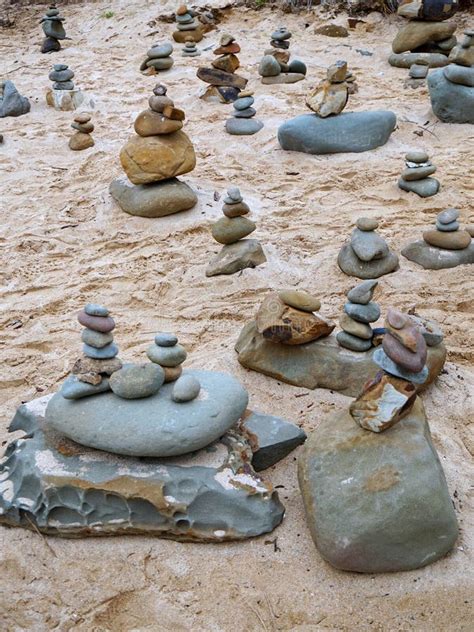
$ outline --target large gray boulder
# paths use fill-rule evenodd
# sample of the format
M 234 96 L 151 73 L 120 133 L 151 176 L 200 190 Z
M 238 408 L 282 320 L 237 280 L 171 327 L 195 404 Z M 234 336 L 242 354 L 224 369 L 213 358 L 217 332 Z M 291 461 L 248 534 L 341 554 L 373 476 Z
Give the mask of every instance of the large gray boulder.
M 10 116 L 16 117 L 28 113 L 30 110 L 30 101 L 25 97 L 21 96 L 12 81 L 8 80 L 0 83 L 3 83 L 3 89 L 0 84 L 0 118 Z
M 396 127 L 396 115 L 390 111 L 374 111 L 372 112 L 350 112 L 324 118 L 320 118 L 315 114 L 304 114 L 288 121 L 281 125 L 278 131 L 278 139 L 281 146 L 284 150 L 304 152 L 311 154 L 329 154 L 343 152 L 364 152 L 385 144 Z
M 433 112 L 442 121 L 448 123 L 467 123 L 474 124 L 474 87 L 452 82 L 447 79 L 442 68 L 430 73 L 428 77 L 428 85 Z
M 197 197 L 193 190 L 185 183 L 175 178 L 170 179 L 155 183 L 140 185 L 133 185 L 127 178 L 123 177 L 115 180 L 110 184 L 109 191 L 111 195 L 123 211 L 132 215 L 151 218 L 161 217 L 190 209 L 197 203 Z
M 422 402 L 418 397 L 411 412 L 393 427 L 380 434 L 361 429 L 354 421 L 347 410 L 324 419 L 308 440 L 299 460 L 299 482 L 304 502 L 308 524 L 315 544 L 323 558 L 338 569 L 369 573 L 411 570 L 430 564 L 443 556 L 454 546 L 458 532 L 457 522 L 441 464 L 432 442 Z

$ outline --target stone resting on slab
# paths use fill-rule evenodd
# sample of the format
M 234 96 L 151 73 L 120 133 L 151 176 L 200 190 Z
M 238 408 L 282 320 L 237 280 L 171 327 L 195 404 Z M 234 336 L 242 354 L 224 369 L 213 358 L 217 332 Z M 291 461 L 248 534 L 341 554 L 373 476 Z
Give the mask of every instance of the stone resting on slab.
M 270 48 L 266 50 L 264 56 L 260 62 L 258 69 L 259 74 L 262 78 L 262 84 L 282 84 L 295 83 L 304 79 L 307 71 L 306 65 L 297 59 L 290 62 L 289 41 L 291 37 L 291 32 L 285 27 L 280 27 L 273 32 L 271 37 Z
M 469 226 L 461 231 L 458 220 L 460 212 L 456 209 L 447 209 L 438 214 L 434 230 L 424 231 L 422 240 L 411 243 L 402 250 L 402 255 L 408 259 L 417 263 L 426 269 L 436 269 L 451 268 L 460 265 L 474 263 L 474 246 L 472 239 L 474 232 L 474 226 Z
M 422 197 L 430 197 L 438 193 L 440 185 L 439 181 L 435 178 L 429 177 L 436 172 L 436 166 L 432 164 L 427 153 L 423 151 L 409 151 L 405 157 L 405 168 L 398 181 L 399 188 L 408 192 L 413 192 Z
M 383 369 L 364 385 L 362 392 L 348 409 L 324 420 L 310 438 L 299 460 L 299 482 L 311 535 L 322 557 L 335 567 L 347 571 L 372 573 L 411 570 L 433 563 L 451 550 L 458 536 L 458 525 L 441 464 L 432 442 L 422 402 L 416 393 L 416 384 L 425 381 L 428 371 L 425 365 L 427 352 L 425 339 L 416 322 L 409 316 L 394 310 L 388 310 L 382 349 L 377 349 L 375 361 Z
M 320 387 L 338 391 L 346 395 L 355 396 L 360 392 L 367 379 L 374 377 L 379 369 L 373 358 L 378 347 L 383 341 L 385 328 L 372 329 L 367 325 L 379 317 L 380 311 L 378 305 L 370 300 L 376 281 L 366 281 L 350 291 L 340 323 L 345 329 L 336 335 L 330 335 L 336 325 L 314 313 L 321 306 L 317 298 L 299 290 L 288 290 L 268 295 L 261 305 L 255 320 L 244 326 L 235 346 L 240 364 L 247 368 L 297 386 L 313 389 Z M 427 364 L 429 371 L 428 379 L 425 383 L 417 385 L 418 390 L 431 383 L 442 370 L 446 356 L 442 333 L 437 325 L 411 315 L 423 332 L 428 347 Z
M 305 440 L 305 432 L 287 421 L 247 410 L 248 393 L 231 375 L 203 370 L 181 371 L 187 354 L 173 333 L 159 333 L 147 351 L 148 362 L 137 364 L 120 362 L 112 334 L 115 323 L 106 306 L 89 304 L 77 315 L 83 329 L 83 354 L 58 392 L 20 406 L 10 426 L 10 431 L 23 431 L 26 435 L 9 443 L 0 466 L 0 522 L 67 537 L 124 534 L 147 534 L 183 540 L 214 542 L 243 539 L 271 531 L 282 521 L 284 511 L 277 494 L 256 472 L 275 464 Z
M 112 182 L 109 189 L 110 193 L 122 210 L 132 215 L 155 218 L 190 209 L 197 203 L 197 196 L 187 184 L 178 180 L 176 176 L 192 171 L 196 163 L 194 148 L 189 138 L 182 130 L 185 112 L 174 107 L 174 102 L 166 94 L 168 88 L 158 83 L 149 99 L 149 108 L 140 113 L 134 123 L 136 135 L 131 137 L 120 152 L 120 161 L 127 178 L 120 178 Z
M 173 47 L 171 43 L 166 42 L 162 44 L 154 44 L 147 52 L 146 57 L 140 66 L 140 71 L 146 75 L 153 75 L 170 69 L 173 65 L 174 61 L 171 55 L 173 51 Z

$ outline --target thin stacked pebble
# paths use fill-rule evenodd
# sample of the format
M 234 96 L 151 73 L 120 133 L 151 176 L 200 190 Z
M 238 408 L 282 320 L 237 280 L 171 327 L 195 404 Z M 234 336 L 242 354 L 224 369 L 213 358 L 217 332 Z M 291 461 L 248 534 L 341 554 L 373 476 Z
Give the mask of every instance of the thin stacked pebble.
M 74 90 L 74 84 L 72 80 L 74 76 L 74 72 L 65 64 L 55 64 L 52 71 L 48 75 L 49 79 L 53 82 L 53 90 L 57 90 L 68 91 Z
M 69 149 L 77 151 L 86 149 L 94 146 L 94 140 L 91 135 L 92 131 L 94 130 L 94 126 L 91 120 L 91 115 L 87 113 L 80 113 L 75 116 L 71 126 L 75 132 L 69 141 Z
M 232 35 L 228 34 L 223 34 L 220 39 L 220 45 L 213 52 L 217 57 L 212 63 L 212 68 L 204 67 L 197 68 L 197 77 L 211 86 L 202 96 L 202 98 L 208 98 L 213 96 L 217 92 L 223 102 L 232 102 L 236 100 L 240 91 L 244 90 L 247 84 L 247 80 L 234 72 L 240 67 L 240 63 L 237 54 L 241 50 L 240 46 Z
M 310 91 L 306 97 L 306 105 L 321 118 L 339 114 L 343 111 L 348 101 L 349 89 L 346 80 L 348 73 L 346 61 L 340 60 L 327 68 L 327 78 Z
M 425 59 L 421 58 L 411 65 L 409 69 L 409 73 L 408 80 L 405 82 L 405 86 L 409 87 L 416 88 L 424 84 L 429 71 L 429 61 Z
M 179 43 L 184 43 L 187 41 L 191 41 L 198 42 L 202 40 L 203 36 L 203 30 L 199 22 L 196 18 L 196 13 L 192 10 L 188 9 L 186 5 L 182 5 L 177 9 L 175 18 L 177 25 L 177 31 L 173 31 L 173 39 Z
M 202 52 L 198 50 L 197 47 L 196 43 L 194 41 L 190 40 L 191 41 L 186 41 L 182 52 L 182 56 L 185 57 L 193 57 L 200 56 Z
M 237 99 L 233 104 L 234 109 L 233 118 L 227 120 L 225 124 L 225 128 L 228 133 L 234 135 L 253 135 L 262 129 L 264 125 L 260 120 L 252 120 L 256 114 L 256 110 L 251 106 L 254 104 L 253 91 L 247 90 L 239 93 Z
M 378 283 L 376 280 L 367 280 L 350 290 L 347 294 L 348 301 L 344 307 L 344 311 L 339 320 L 339 323 L 343 331 L 336 334 L 336 339 L 341 346 L 350 350 L 360 352 L 368 351 L 372 346 L 372 341 L 374 333 L 369 323 L 375 322 L 380 316 L 380 309 L 377 303 L 372 302 L 373 293 Z
M 61 17 L 59 11 L 55 5 L 51 5 L 46 12 L 40 21 L 44 33 L 46 37 L 43 42 L 41 48 L 41 53 L 46 53 L 59 51 L 61 49 L 60 40 L 66 39 L 66 34 L 63 26 L 64 18 Z
M 140 64 L 140 70 L 143 74 L 152 75 L 170 69 L 173 65 L 174 61 L 171 55 L 173 51 L 173 46 L 169 43 L 162 44 L 155 44 L 147 51 L 147 55 L 143 62 Z
M 436 166 L 431 162 L 427 153 L 423 151 L 412 151 L 406 154 L 405 159 L 406 168 L 402 173 L 397 185 L 403 190 L 409 192 L 413 192 L 422 197 L 429 197 L 438 193 L 440 185 L 439 181 L 434 178 L 428 177 L 436 172 Z
M 161 366 L 164 372 L 164 382 L 166 383 L 178 380 L 182 373 L 182 363 L 186 360 L 187 354 L 186 350 L 178 342 L 177 336 L 173 333 L 168 333 L 162 332 L 155 335 L 154 342 L 147 350 L 147 356 L 151 362 Z
M 260 62 L 258 70 L 259 74 L 262 78 L 262 84 L 269 84 L 294 83 L 304 79 L 307 71 L 306 65 L 297 59 L 290 62 L 289 43 L 291 36 L 291 32 L 285 27 L 281 27 L 272 33 L 270 44 L 272 48 L 265 50 L 264 56 Z

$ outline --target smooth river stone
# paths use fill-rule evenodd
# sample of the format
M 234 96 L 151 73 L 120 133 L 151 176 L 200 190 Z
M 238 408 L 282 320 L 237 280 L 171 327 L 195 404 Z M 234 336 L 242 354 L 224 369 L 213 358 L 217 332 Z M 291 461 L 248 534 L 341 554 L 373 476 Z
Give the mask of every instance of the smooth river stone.
M 113 373 L 109 380 L 110 387 L 114 394 L 125 399 L 139 399 L 151 396 L 157 393 L 164 382 L 165 378 L 164 370 L 159 365 L 151 363 L 144 363 L 142 364 L 130 364 Z
M 436 116 L 442 121 L 446 123 L 467 123 L 474 124 L 474 87 L 467 86 L 454 83 L 448 80 L 445 76 L 442 69 L 429 73 L 428 80 L 428 85 L 432 109 Z
M 396 117 L 394 113 L 389 111 L 373 111 L 371 112 L 350 112 L 323 119 L 314 114 L 304 114 L 288 121 L 281 125 L 278 131 L 278 139 L 281 146 L 284 150 L 297 151 L 313 154 L 327 154 L 343 152 L 364 152 L 385 144 L 396 127 Z
M 415 331 L 423 344 L 418 346 L 421 347 L 415 352 L 408 349 L 392 335 L 388 331 L 383 338 L 382 347 L 388 357 L 399 366 L 408 371 L 415 373 L 419 373 L 424 367 L 427 355 L 427 350 L 422 333 L 415 329 Z
M 104 306 L 97 304 L 90 303 L 85 306 L 84 310 L 88 315 L 93 316 L 107 317 L 109 314 L 109 310 Z
M 115 327 L 115 322 L 112 317 L 108 316 L 107 317 L 91 316 L 87 314 L 83 309 L 78 314 L 77 318 L 80 324 L 90 329 L 103 333 L 108 333 L 112 331 Z
M 425 242 L 432 246 L 449 250 L 461 250 L 467 248 L 471 243 L 471 236 L 466 230 L 459 230 L 452 232 L 443 232 L 436 230 L 430 230 L 423 233 L 423 238 Z
M 276 76 L 270 76 L 262 77 L 261 83 L 266 85 L 285 84 L 292 84 L 301 81 L 305 79 L 305 75 L 300 73 L 292 72 L 282 72 Z
M 156 334 L 154 340 L 156 345 L 164 347 L 170 347 L 175 346 L 178 342 L 178 337 L 173 333 L 163 332 L 159 332 L 161 333 Z
M 412 168 L 407 168 L 403 170 L 401 174 L 401 178 L 405 181 L 418 181 L 428 177 L 436 172 L 436 167 L 433 165 L 429 165 L 427 166 L 423 166 Z
M 147 457 L 164 457 L 182 455 L 205 447 L 220 437 L 238 421 L 248 405 L 248 394 L 236 379 L 227 374 L 203 371 L 188 371 L 182 374 L 195 377 L 201 385 L 201 394 L 184 408 L 170 399 L 174 383 L 164 384 L 157 394 L 136 401 L 119 398 L 112 393 L 105 393 L 100 396 L 73 401 L 65 399 L 57 393 L 50 401 L 46 413 L 46 421 L 48 425 L 79 444 L 117 454 Z
M 227 132 L 232 135 L 251 135 L 255 134 L 263 128 L 264 124 L 260 121 L 255 119 L 241 118 L 232 118 L 227 120 L 225 124 L 225 128 Z
M 460 213 L 458 209 L 450 208 L 443 211 L 438 214 L 437 219 L 440 223 L 449 224 L 453 222 L 459 218 Z
M 474 67 L 468 67 L 460 66 L 456 64 L 450 64 L 445 67 L 443 71 L 445 78 L 454 83 L 470 87 L 474 87 Z
M 411 20 L 399 30 L 392 43 L 392 51 L 396 54 L 412 51 L 426 43 L 445 40 L 451 37 L 456 29 L 456 24 L 445 22 L 431 22 L 420 20 Z
M 351 246 L 358 258 L 365 262 L 369 262 L 375 259 L 379 259 L 385 257 L 389 252 L 388 246 L 383 238 L 375 232 L 371 231 L 360 230 L 357 228 L 353 230 L 351 237 Z
M 339 318 L 339 324 L 342 329 L 347 333 L 362 339 L 371 341 L 373 334 L 371 327 L 367 323 L 361 322 L 352 318 L 344 311 Z
M 357 257 L 352 248 L 350 242 L 344 244 L 339 253 L 337 262 L 340 268 L 345 274 L 363 279 L 374 279 L 394 271 L 398 268 L 398 256 L 391 252 L 385 257 L 381 259 L 375 259 L 369 262 L 362 261 Z
M 408 259 L 420 265 L 426 269 L 432 269 L 436 270 L 450 268 L 465 264 L 474 264 L 474 244 L 473 242 L 466 248 L 462 250 L 453 250 L 441 249 L 430 245 L 423 240 L 419 240 L 410 244 L 403 249 L 401 254 Z
M 162 58 L 167 57 L 172 54 L 173 50 L 173 46 L 169 43 L 164 43 L 164 44 L 153 46 L 147 51 L 147 55 L 149 59 L 156 58 Z
M 429 156 L 425 151 L 419 150 L 414 150 L 408 152 L 405 157 L 406 161 L 415 163 L 419 164 L 428 162 L 429 160 Z
M 75 375 L 70 375 L 62 384 L 59 393 L 66 399 L 75 400 L 105 392 L 110 390 L 109 382 L 108 378 L 103 377 L 99 384 L 94 385 L 81 381 Z
M 345 313 L 355 320 L 365 324 L 377 321 L 381 313 L 379 305 L 373 301 L 366 304 L 360 304 L 349 302 L 347 302 L 344 306 Z
M 302 310 L 306 312 L 318 312 L 321 306 L 321 301 L 309 293 L 303 290 L 283 290 L 278 292 L 279 298 L 287 305 L 296 309 Z
M 201 387 L 199 382 L 195 377 L 188 374 L 185 374 L 178 378 L 174 383 L 171 397 L 175 403 L 185 403 L 194 400 L 199 394 Z
M 159 346 L 155 344 L 149 346 L 146 353 L 151 362 L 161 365 L 164 367 L 175 367 L 181 364 L 186 360 L 187 354 L 186 350 L 181 345 L 177 344 L 170 346 Z
M 353 303 L 365 305 L 369 303 L 372 299 L 375 288 L 379 282 L 373 279 L 368 279 L 350 290 L 347 294 L 349 301 Z
M 113 341 L 113 335 L 110 333 L 103 333 L 86 328 L 82 330 L 81 338 L 82 342 L 88 345 L 99 349 L 106 346 Z
M 247 97 L 239 98 L 233 103 L 233 107 L 237 110 L 241 111 L 251 107 L 252 106 L 254 102 L 254 98 L 251 96 Z
M 254 268 L 266 262 L 266 257 L 261 245 L 257 240 L 251 239 L 242 239 L 232 244 L 224 245 L 216 257 L 211 261 L 206 269 L 206 276 L 208 277 L 233 274 L 242 270 L 250 268 Z
M 223 217 L 213 224 L 211 230 L 213 238 L 219 243 L 226 245 L 234 243 L 255 231 L 256 226 L 254 222 L 242 216 L 234 218 Z
M 0 118 L 11 116 L 14 117 L 20 116 L 29 112 L 31 106 L 28 98 L 21 96 L 12 81 L 6 80 L 3 87 L 3 97 L 0 101 Z
M 403 190 L 409 192 L 413 192 L 420 196 L 425 198 L 430 197 L 438 193 L 440 186 L 439 181 L 434 178 L 428 177 L 421 180 L 413 181 L 407 181 L 400 177 L 398 181 L 398 186 Z
M 264 55 L 259 64 L 258 68 L 258 72 L 260 76 L 265 77 L 271 77 L 276 76 L 280 74 L 280 65 L 273 55 Z
M 414 383 L 415 384 L 424 384 L 428 378 L 429 374 L 429 368 L 426 366 L 419 372 L 410 371 L 397 364 L 387 355 L 383 349 L 379 347 L 374 351 L 373 361 L 381 368 L 388 373 L 394 376 Z
M 436 221 L 436 228 L 438 231 L 447 232 L 452 232 L 457 231 L 460 227 L 460 225 L 458 221 L 454 221 L 449 223 L 441 223 L 438 221 Z
M 428 62 L 428 68 L 438 68 L 447 66 L 449 62 L 447 56 L 441 53 L 433 53 L 417 52 L 415 53 L 406 53 L 396 54 L 394 53 L 390 55 L 388 60 L 389 64 L 395 67 L 409 69 L 414 64 L 424 63 Z
M 111 343 L 103 347 L 99 348 L 85 344 L 83 346 L 83 353 L 88 357 L 93 359 L 102 360 L 107 360 L 113 358 L 117 355 L 119 350 L 117 345 L 115 343 Z
M 197 72 L 198 78 L 207 83 L 217 86 L 225 86 L 237 88 L 242 91 L 247 84 L 248 80 L 236 74 L 227 72 L 214 68 L 200 67 Z
M 458 533 L 457 521 L 442 467 L 432 441 L 422 402 L 417 398 L 411 411 L 392 428 L 380 434 L 373 433 L 358 427 L 347 410 L 323 419 L 306 443 L 298 462 L 298 476 L 308 523 L 315 544 L 323 558 L 338 569 L 357 572 L 373 573 L 411 570 L 427 565 L 442 557 L 454 546 Z
M 161 217 L 191 209 L 197 202 L 197 195 L 187 184 L 175 178 L 171 178 L 164 181 L 141 185 L 134 185 L 125 177 L 113 180 L 109 188 L 109 192 L 121 209 L 128 214 L 141 217 L 154 218 Z
M 362 339 L 345 331 L 341 331 L 336 334 L 336 338 L 339 344 L 343 347 L 351 350 L 357 352 L 362 352 L 367 351 L 371 348 L 372 344 L 371 340 Z

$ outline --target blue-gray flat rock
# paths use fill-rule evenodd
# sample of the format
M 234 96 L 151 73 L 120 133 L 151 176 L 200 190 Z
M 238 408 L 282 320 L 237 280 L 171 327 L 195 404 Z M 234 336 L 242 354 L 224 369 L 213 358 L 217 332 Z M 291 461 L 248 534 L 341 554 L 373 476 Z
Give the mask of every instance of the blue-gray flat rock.
M 403 190 L 409 192 L 413 192 L 420 196 L 425 198 L 430 197 L 438 193 L 440 186 L 439 181 L 434 178 L 428 177 L 421 180 L 413 181 L 407 181 L 400 177 L 398 181 L 398 186 Z
M 459 265 L 474 263 L 474 241 L 466 248 L 462 250 L 447 250 L 428 245 L 423 239 L 410 244 L 403 249 L 401 254 L 408 259 L 417 263 L 426 269 L 432 269 L 436 270 L 455 267 Z
M 186 350 L 181 345 L 177 344 L 171 346 L 169 345 L 162 346 L 155 344 L 153 344 L 147 348 L 147 357 L 153 362 L 168 367 L 175 367 L 182 363 L 186 360 L 187 354 Z
M 64 398 L 74 400 L 79 399 L 108 391 L 110 387 L 108 378 L 103 377 L 99 385 L 93 385 L 79 380 L 76 376 L 70 375 L 63 383 L 59 392 Z
M 315 544 L 323 558 L 337 568 L 348 571 L 371 573 L 411 570 L 432 563 L 443 556 L 454 546 L 458 533 L 457 522 L 441 464 L 432 442 L 422 402 L 418 397 L 411 411 L 393 427 L 380 434 L 359 428 L 347 411 L 323 419 L 306 443 L 299 460 L 298 475 L 309 527 Z
M 156 395 L 135 401 L 119 398 L 111 392 L 74 401 L 64 399 L 60 394 L 56 394 L 49 403 L 46 414 L 47 424 L 60 433 L 82 445 L 122 455 L 160 457 L 182 455 L 205 447 L 221 436 L 239 420 L 248 403 L 248 394 L 236 379 L 227 374 L 202 371 L 189 371 L 185 373 L 196 377 L 202 386 L 198 397 L 184 406 L 171 400 L 172 384 L 164 384 Z
M 246 97 L 238 98 L 235 102 L 234 100 L 233 107 L 237 110 L 244 110 L 250 108 L 253 104 L 255 99 L 251 96 L 248 97 Z
M 367 351 L 371 348 L 372 344 L 372 340 L 363 339 L 348 333 L 345 331 L 341 331 L 336 334 L 336 338 L 338 342 L 341 346 L 356 352 L 362 352 Z
M 122 210 L 132 215 L 151 218 L 161 217 L 190 209 L 197 203 L 197 197 L 193 190 L 185 183 L 174 177 L 161 182 L 139 185 L 134 185 L 126 178 L 120 178 L 113 181 L 109 188 L 109 192 Z
M 408 53 L 406 52 L 397 54 L 393 53 L 390 55 L 388 60 L 389 64 L 395 67 L 409 69 L 414 64 L 418 64 L 421 62 L 428 62 L 428 68 L 440 68 L 448 65 L 448 60 L 447 56 L 441 53 L 430 53 L 424 52 Z
M 462 85 L 449 81 L 444 74 L 443 69 L 439 69 L 429 74 L 428 79 L 428 85 L 432 108 L 436 116 L 442 121 L 448 123 L 467 123 L 474 124 L 474 87 Z
M 450 64 L 443 69 L 444 75 L 450 82 L 467 86 L 474 87 L 474 67 L 469 67 L 461 66 L 457 64 Z
M 82 341 L 88 345 L 93 347 L 100 348 L 104 347 L 113 341 L 113 335 L 110 333 L 104 333 L 93 330 L 88 328 L 84 328 L 82 332 L 81 337 Z
M 377 321 L 381 313 L 379 305 L 373 301 L 366 304 L 360 304 L 349 302 L 344 305 L 344 310 L 349 316 L 357 321 L 364 323 L 369 323 Z
M 359 259 L 354 252 L 349 242 L 343 245 L 339 253 L 337 262 L 342 271 L 348 275 L 357 277 L 363 279 L 375 279 L 392 272 L 398 269 L 398 256 L 391 252 L 387 256 L 380 259 L 375 259 L 369 262 L 365 262 Z
M 109 310 L 104 306 L 97 304 L 90 303 L 85 306 L 84 310 L 87 314 L 92 316 L 107 317 L 109 314 Z
M 429 371 L 427 366 L 424 366 L 423 370 L 417 373 L 415 373 L 406 369 L 392 361 L 381 347 L 380 347 L 375 350 L 373 357 L 373 361 L 381 368 L 392 375 L 414 383 L 415 384 L 423 384 L 427 380 Z
M 385 240 L 378 234 L 374 231 L 367 231 L 356 228 L 352 231 L 351 238 L 351 245 L 357 257 L 363 261 L 368 262 L 374 259 L 379 259 L 387 255 L 389 251 Z
M 173 333 L 163 332 L 159 332 L 161 333 L 156 334 L 154 338 L 156 345 L 166 347 L 171 347 L 177 344 L 179 338 Z
M 288 71 L 290 73 L 296 73 L 304 75 L 306 75 L 307 71 L 307 67 L 306 66 L 302 61 L 294 59 L 296 60 L 290 60 Z
M 452 232 L 457 231 L 460 227 L 460 225 L 458 221 L 454 221 L 447 223 L 442 223 L 438 221 L 436 221 L 436 229 L 441 231 L 444 232 Z
M 351 112 L 329 117 L 323 119 L 314 114 L 304 114 L 284 123 L 278 130 L 278 140 L 283 149 L 291 151 L 298 151 L 313 154 L 327 154 L 343 152 L 364 152 L 385 144 L 396 127 L 396 117 L 394 113 L 389 111 L 374 111 L 372 112 Z
M 264 125 L 261 121 L 255 119 L 239 118 L 233 118 L 227 120 L 225 124 L 225 128 L 228 133 L 234 135 L 252 135 L 256 133 L 262 129 Z
M 119 370 L 113 373 L 109 379 L 110 387 L 114 394 L 125 399 L 139 399 L 153 395 L 157 393 L 164 382 L 165 378 L 165 373 L 161 366 L 151 363 L 144 363 L 142 364 L 130 364 L 126 365 Z
M 110 343 L 100 348 L 99 348 L 85 344 L 83 346 L 83 352 L 87 357 L 99 360 L 107 360 L 115 357 L 118 353 L 118 346 L 114 343 Z

